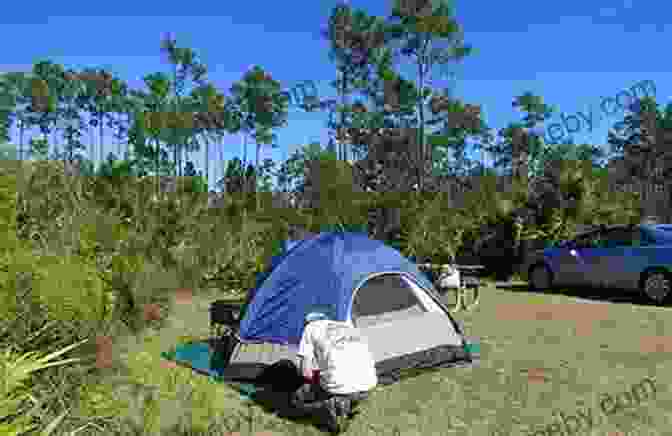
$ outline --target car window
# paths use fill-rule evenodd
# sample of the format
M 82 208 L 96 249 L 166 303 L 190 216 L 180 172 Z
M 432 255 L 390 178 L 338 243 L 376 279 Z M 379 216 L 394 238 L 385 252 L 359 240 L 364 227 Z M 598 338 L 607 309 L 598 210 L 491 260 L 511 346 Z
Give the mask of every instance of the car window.
M 573 241 L 575 246 L 579 248 L 590 248 L 598 246 L 600 244 L 601 238 L 600 232 L 591 232 L 578 237 Z
M 643 229 L 640 230 L 641 234 L 641 245 L 653 245 L 657 243 L 656 238 L 651 234 L 647 231 Z
M 653 239 L 653 242 L 650 243 L 654 244 L 660 243 L 663 244 L 672 244 L 672 234 L 669 230 L 663 231 L 658 228 L 657 226 L 655 230 L 650 230 L 649 233 L 650 233 L 649 238 Z
M 605 233 L 602 247 L 608 248 L 619 247 L 631 247 L 640 245 L 642 237 L 640 229 L 636 228 L 618 228 L 616 229 L 611 229 Z

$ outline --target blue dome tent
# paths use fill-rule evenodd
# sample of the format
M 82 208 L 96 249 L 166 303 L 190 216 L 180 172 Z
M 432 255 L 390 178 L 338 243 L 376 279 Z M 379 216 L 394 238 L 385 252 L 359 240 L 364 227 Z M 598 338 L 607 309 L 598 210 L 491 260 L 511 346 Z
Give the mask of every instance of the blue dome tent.
M 256 363 L 271 364 L 283 359 L 294 359 L 296 347 L 300 341 L 305 314 L 316 309 L 328 312 L 333 319 L 349 322 L 358 327 L 367 338 L 377 363 L 377 368 L 382 381 L 395 380 L 399 371 L 412 367 L 427 367 L 471 361 L 465 349 L 465 338 L 431 283 L 416 265 L 396 250 L 379 241 L 371 239 L 364 233 L 348 232 L 324 232 L 308 239 L 287 242 L 283 253 L 274 257 L 267 271 L 258 277 L 257 284 L 250 292 L 237 335 L 238 344 L 231 357 L 230 363 Z M 263 351 L 249 351 L 255 344 L 266 344 Z

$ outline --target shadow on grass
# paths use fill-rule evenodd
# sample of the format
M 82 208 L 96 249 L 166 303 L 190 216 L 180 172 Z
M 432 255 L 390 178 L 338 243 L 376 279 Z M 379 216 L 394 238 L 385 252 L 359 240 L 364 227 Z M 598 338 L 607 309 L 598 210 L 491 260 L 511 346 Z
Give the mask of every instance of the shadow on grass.
M 302 413 L 291 406 L 291 398 L 293 393 L 303 385 L 304 380 L 292 362 L 288 360 L 282 360 L 273 365 L 264 365 L 263 370 L 257 373 L 253 378 L 242 384 L 233 383 L 229 385 L 239 392 L 246 400 L 259 406 L 266 414 L 273 414 L 282 419 L 286 425 L 303 425 L 316 428 L 322 431 L 326 430 L 322 424 L 319 416 Z
M 261 407 L 267 414 L 273 414 L 286 421 L 287 424 L 313 427 L 321 431 L 327 431 L 323 423 L 321 423 L 318 416 L 314 416 L 302 414 L 298 414 L 290 405 L 291 393 L 273 389 L 271 386 L 261 386 L 257 391 L 252 400 L 257 405 Z
M 256 390 L 254 395 L 251 399 L 254 403 L 262 408 L 266 413 L 273 414 L 285 420 L 287 424 L 296 424 L 300 425 L 311 426 L 323 432 L 328 432 L 328 430 L 324 425 L 322 415 L 318 412 L 314 415 L 306 415 L 298 412 L 290 406 L 291 397 L 293 390 L 289 390 L 268 384 L 255 384 Z M 395 384 L 404 381 L 412 380 L 426 374 L 439 372 L 448 367 L 456 366 L 452 364 L 448 364 L 444 366 L 424 368 L 416 368 L 404 370 L 384 383 L 379 378 L 379 386 L 383 386 L 387 384 Z M 343 433 L 347 430 L 367 406 L 372 399 L 366 399 L 354 409 L 352 416 L 344 423 Z M 245 394 L 244 390 L 240 390 L 236 388 L 240 393 Z
M 212 299 L 212 301 L 220 301 L 224 302 L 229 305 L 242 307 L 245 303 L 245 299 L 243 296 L 242 298 L 237 296 L 235 297 L 219 296 L 218 295 L 216 299 Z
M 610 289 L 589 287 L 584 286 L 569 288 L 558 288 L 542 290 L 531 290 L 527 284 L 519 282 L 515 283 L 509 283 L 497 282 L 496 288 L 510 292 L 519 293 L 541 294 L 552 295 L 562 295 L 575 298 L 594 300 L 597 302 L 605 302 L 627 304 L 632 304 L 644 306 L 656 306 L 651 302 L 639 293 L 635 291 L 611 288 Z

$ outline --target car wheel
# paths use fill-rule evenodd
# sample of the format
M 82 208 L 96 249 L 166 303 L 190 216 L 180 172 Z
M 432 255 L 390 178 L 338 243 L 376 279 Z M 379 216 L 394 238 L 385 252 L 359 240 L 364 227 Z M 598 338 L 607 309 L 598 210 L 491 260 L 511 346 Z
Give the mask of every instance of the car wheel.
M 530 271 L 529 278 L 530 276 L 529 285 L 531 290 L 545 290 L 551 288 L 552 284 L 552 276 L 550 271 L 546 265 L 540 264 L 532 267 Z
M 647 298 L 656 304 L 662 304 L 668 301 L 672 288 L 672 281 L 670 276 L 665 270 L 653 270 L 645 273 L 641 285 L 641 290 Z

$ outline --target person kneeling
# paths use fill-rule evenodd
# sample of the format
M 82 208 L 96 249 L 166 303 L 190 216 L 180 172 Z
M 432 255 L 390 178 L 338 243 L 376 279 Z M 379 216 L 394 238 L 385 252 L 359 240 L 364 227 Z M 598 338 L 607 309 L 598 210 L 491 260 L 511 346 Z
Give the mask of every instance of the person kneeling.
M 370 391 L 377 386 L 378 380 L 373 357 L 366 342 L 358 329 L 345 322 L 330 320 L 324 313 L 313 312 L 306 315 L 302 337 L 297 354 L 299 370 L 307 382 L 292 394 L 290 402 L 294 408 L 307 414 L 316 414 L 323 413 L 330 431 L 337 433 L 341 430 L 343 419 L 352 417 L 355 408 L 368 397 Z

